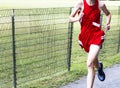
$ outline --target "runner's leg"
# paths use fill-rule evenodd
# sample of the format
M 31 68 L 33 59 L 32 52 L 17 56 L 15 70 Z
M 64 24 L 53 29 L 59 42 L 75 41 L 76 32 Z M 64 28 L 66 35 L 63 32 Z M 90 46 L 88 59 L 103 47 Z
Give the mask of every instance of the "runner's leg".
M 97 70 L 100 66 L 99 65 L 99 61 L 97 56 L 96 59 L 94 61 L 94 65 Z
M 98 45 L 91 44 L 89 54 L 88 52 L 87 66 L 88 70 L 87 81 L 87 88 L 93 88 L 93 86 L 95 75 L 95 70 L 94 65 L 95 67 L 94 62 L 97 62 L 97 60 L 96 60 L 99 52 L 100 50 L 100 46 Z

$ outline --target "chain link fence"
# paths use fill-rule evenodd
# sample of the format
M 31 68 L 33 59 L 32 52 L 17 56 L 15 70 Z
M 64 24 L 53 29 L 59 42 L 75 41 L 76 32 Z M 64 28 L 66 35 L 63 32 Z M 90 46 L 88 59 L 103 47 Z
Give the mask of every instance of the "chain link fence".
M 12 30 L 12 26 L 11 22 L 12 24 L 11 15 L 11 10 L 0 10 L 0 88 L 12 88 L 13 86 L 13 76 L 14 78 L 13 73 L 13 61 L 12 57 L 13 59 L 12 52 L 12 32 L 11 28 Z
M 1 72 L 0 79 L 0 88 L 25 88 L 25 84 L 26 85 L 30 82 L 37 80 L 41 80 L 47 77 L 57 73 L 64 72 L 70 69 L 70 64 L 69 60 L 71 55 L 70 54 L 71 34 L 72 34 L 71 30 L 68 30 L 73 26 L 68 23 L 68 19 L 70 11 L 70 8 L 43 8 L 39 9 L 16 9 L 12 10 L 8 9 L 0 10 L 0 74 Z

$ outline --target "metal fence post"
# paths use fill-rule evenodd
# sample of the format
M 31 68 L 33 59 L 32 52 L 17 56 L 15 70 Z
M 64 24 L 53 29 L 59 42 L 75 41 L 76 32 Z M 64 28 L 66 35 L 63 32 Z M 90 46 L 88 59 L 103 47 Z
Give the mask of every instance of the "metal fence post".
M 72 44 L 72 39 L 73 27 L 73 23 L 69 23 L 68 28 L 68 71 L 70 71 L 71 63 L 71 56 Z M 70 10 L 70 14 L 72 10 L 72 9 L 71 7 Z
M 101 13 L 100 20 L 101 27 L 102 27 L 103 15 L 103 13 Z
M 118 28 L 119 32 L 118 39 L 118 46 L 117 53 L 119 53 L 120 45 L 120 25 L 119 27 L 120 23 L 119 24 L 120 20 L 120 5 L 118 8 Z
M 13 77 L 14 75 L 13 79 L 14 78 L 13 82 L 14 84 L 14 88 L 18 88 L 15 86 L 17 85 L 16 80 L 16 57 L 15 44 L 15 29 L 14 16 L 14 9 L 12 9 L 12 44 L 13 58 L 13 75 L 14 73 Z
M 118 40 L 119 38 L 118 42 L 118 46 L 117 53 L 119 53 L 120 51 L 120 26 L 119 28 L 119 33 L 118 38 L 119 36 Z

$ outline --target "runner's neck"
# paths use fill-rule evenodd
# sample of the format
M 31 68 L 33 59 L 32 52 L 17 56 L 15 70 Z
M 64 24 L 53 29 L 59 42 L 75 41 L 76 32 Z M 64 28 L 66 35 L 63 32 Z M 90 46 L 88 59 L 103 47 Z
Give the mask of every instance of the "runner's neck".
M 86 0 L 86 1 L 89 6 L 93 6 L 95 4 L 96 0 Z

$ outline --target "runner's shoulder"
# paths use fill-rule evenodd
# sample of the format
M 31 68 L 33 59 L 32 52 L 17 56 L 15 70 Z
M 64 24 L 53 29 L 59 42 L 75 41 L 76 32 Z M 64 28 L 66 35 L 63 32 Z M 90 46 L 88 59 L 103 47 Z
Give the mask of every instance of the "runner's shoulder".
M 103 1 L 99 1 L 99 8 L 102 8 L 105 4 Z
M 74 7 L 79 7 L 80 9 L 83 5 L 83 0 L 78 0 L 75 5 Z

